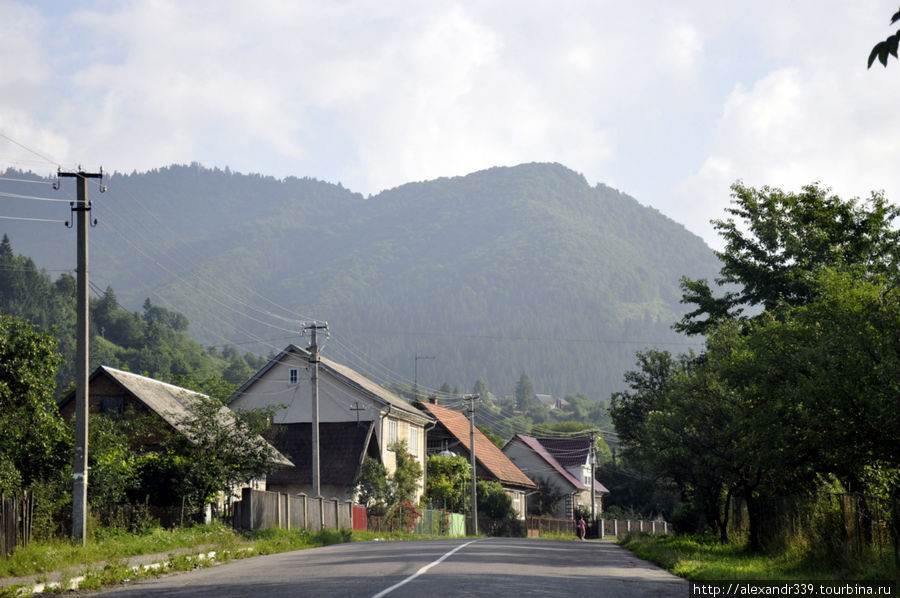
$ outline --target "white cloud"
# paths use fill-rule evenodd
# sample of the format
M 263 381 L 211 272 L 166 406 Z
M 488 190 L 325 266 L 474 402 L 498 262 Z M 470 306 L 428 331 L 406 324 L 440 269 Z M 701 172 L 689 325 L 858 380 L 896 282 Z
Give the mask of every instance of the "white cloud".
M 579 1 L 425 3 L 397 0 L 376 3 L 257 0 L 250 11 L 242 1 L 137 0 L 112 4 L 83 0 L 68 14 L 0 0 L 5 19 L 0 23 L 0 51 L 18 58 L 0 70 L 0 129 L 57 159 L 127 171 L 190 161 L 276 175 L 316 176 L 366 193 L 408 182 L 528 161 L 557 161 L 585 174 L 589 181 L 611 184 L 656 207 L 715 243 L 707 220 L 721 216 L 733 181 L 793 187 L 818 179 L 844 194 L 861 195 L 879 187 L 896 197 L 899 190 L 895 166 L 899 64 L 864 70 L 869 47 L 892 32 L 886 23 L 895 6 L 887 0 L 862 6 L 833 1 L 770 3 L 698 1 L 674 4 Z

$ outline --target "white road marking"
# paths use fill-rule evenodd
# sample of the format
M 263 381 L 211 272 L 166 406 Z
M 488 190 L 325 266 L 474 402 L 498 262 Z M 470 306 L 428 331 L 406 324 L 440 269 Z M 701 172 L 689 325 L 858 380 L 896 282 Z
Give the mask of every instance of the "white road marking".
M 461 549 L 480 540 L 475 539 L 457 547 L 445 554 L 435 561 L 419 569 L 416 573 L 376 594 L 371 598 L 381 598 L 396 589 L 404 585 L 425 573 L 431 568 L 440 563 Z

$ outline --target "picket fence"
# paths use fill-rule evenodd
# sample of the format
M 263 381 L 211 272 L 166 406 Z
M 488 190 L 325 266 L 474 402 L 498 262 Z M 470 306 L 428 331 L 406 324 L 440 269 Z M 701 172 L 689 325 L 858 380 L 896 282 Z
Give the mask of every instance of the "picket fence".
M 4 492 L 0 492 L 0 556 L 10 556 L 18 545 L 26 546 L 30 543 L 33 515 L 33 495 L 27 492 L 20 496 L 9 496 Z

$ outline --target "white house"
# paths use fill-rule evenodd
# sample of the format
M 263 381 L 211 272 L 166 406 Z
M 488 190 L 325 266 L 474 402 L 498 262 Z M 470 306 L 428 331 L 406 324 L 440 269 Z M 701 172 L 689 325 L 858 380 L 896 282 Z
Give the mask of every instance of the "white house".
M 417 460 L 423 473 L 426 465 L 425 428 L 435 423 L 433 418 L 412 406 L 406 401 L 350 368 L 320 356 L 317 374 L 320 452 L 320 489 L 323 496 L 352 499 L 362 463 L 367 456 L 380 459 L 391 475 L 396 470 L 395 454 L 388 448 L 397 441 L 405 440 L 409 451 Z M 281 470 L 268 479 L 268 488 L 273 491 L 310 494 L 312 489 L 311 446 L 312 394 L 310 352 L 292 344 L 270 361 L 232 396 L 228 405 L 233 409 L 253 409 L 274 407 L 272 444 L 291 459 L 295 466 Z M 424 492 L 421 479 L 415 500 Z
M 539 484 L 546 483 L 560 495 L 561 499 L 557 504 L 553 514 L 555 517 L 573 519 L 575 506 L 591 508 L 591 490 L 594 494 L 595 517 L 602 513 L 602 497 L 609 492 L 600 482 L 593 478 L 591 460 L 592 456 L 591 437 L 545 438 L 537 438 L 517 433 L 503 448 L 503 453 L 513 461 L 526 475 Z

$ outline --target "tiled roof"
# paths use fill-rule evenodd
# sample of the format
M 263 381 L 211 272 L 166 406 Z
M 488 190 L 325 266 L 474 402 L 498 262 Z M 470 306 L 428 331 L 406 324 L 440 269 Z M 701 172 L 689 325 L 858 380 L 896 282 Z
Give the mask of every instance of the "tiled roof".
M 538 440 L 545 449 L 564 467 L 568 468 L 587 464 L 589 460 L 591 439 L 588 437 L 569 437 L 565 438 L 542 438 Z
M 537 488 L 536 484 L 515 465 L 507 456 L 476 427 L 474 432 L 475 436 L 475 455 L 478 463 L 502 484 L 513 485 L 530 488 Z M 431 413 L 444 428 L 452 435 L 469 451 L 471 445 L 470 423 L 466 415 L 456 410 L 426 402 L 419 401 L 415 405 Z

